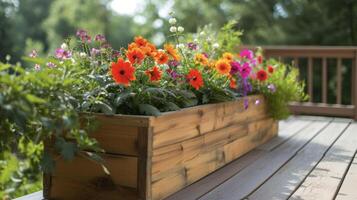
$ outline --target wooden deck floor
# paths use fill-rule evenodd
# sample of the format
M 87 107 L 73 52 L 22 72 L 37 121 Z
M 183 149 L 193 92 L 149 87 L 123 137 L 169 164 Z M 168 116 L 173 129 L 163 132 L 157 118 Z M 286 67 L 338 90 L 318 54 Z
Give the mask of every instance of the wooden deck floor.
M 171 196 L 165 200 L 237 200 L 241 199 L 258 200 L 288 199 L 299 200 L 303 199 L 322 200 L 328 199 L 347 200 L 357 200 L 357 123 L 347 119 L 319 117 L 292 117 L 285 121 L 280 121 L 279 136 L 226 166 Z M 38 200 L 42 199 L 41 193 L 36 193 L 31 196 L 20 198 L 20 200 Z

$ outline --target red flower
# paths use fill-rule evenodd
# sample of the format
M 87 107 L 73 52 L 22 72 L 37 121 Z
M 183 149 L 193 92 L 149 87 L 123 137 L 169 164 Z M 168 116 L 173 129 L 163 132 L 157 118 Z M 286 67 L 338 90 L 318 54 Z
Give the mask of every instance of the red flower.
M 269 65 L 268 67 L 268 71 L 269 73 L 273 73 L 274 72 L 274 68 L 273 67 Z
M 193 87 L 197 90 L 199 90 L 199 88 L 203 86 L 204 82 L 203 84 L 203 79 L 201 74 L 198 70 L 194 69 L 191 69 L 189 73 L 186 77 L 188 80 L 190 85 Z
M 262 56 L 258 56 L 257 59 L 259 64 L 262 64 L 263 60 L 263 57 Z
M 231 78 L 230 81 L 230 88 L 235 89 L 237 88 L 237 83 L 235 79 Z
M 262 69 L 258 71 L 257 74 L 257 79 L 261 81 L 265 81 L 268 77 L 267 72 L 264 70 Z
M 113 62 L 111 65 L 111 71 L 113 78 L 114 79 L 116 83 L 121 84 L 128 86 L 129 85 L 131 81 L 135 80 L 135 74 L 134 76 L 135 70 L 135 69 L 130 62 L 127 62 L 125 61 L 121 58 L 120 57 L 116 63 Z
M 156 66 L 155 66 L 150 70 L 146 70 L 145 74 L 146 73 L 149 77 L 151 82 L 152 81 L 159 81 L 161 78 L 162 71 Z
M 126 54 L 127 57 L 132 64 L 142 64 L 140 63 L 144 60 L 145 56 L 145 53 L 144 55 L 143 51 L 138 48 L 134 48 L 134 49 L 128 51 Z

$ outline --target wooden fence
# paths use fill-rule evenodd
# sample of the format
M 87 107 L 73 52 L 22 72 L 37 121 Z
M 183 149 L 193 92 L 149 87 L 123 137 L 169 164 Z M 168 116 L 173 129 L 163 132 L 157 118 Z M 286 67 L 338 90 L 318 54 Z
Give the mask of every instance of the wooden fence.
M 357 120 L 357 47 L 335 47 L 305 46 L 263 46 L 264 57 L 269 58 L 276 58 L 282 61 L 288 62 L 302 70 L 302 64 L 300 64 L 303 60 L 307 61 L 307 67 L 305 79 L 307 88 L 305 88 L 310 97 L 309 102 L 295 102 L 291 103 L 291 110 L 296 114 L 302 114 L 321 115 L 341 117 L 349 117 Z M 315 98 L 316 88 L 314 85 L 314 80 L 318 75 L 322 85 L 319 89 L 321 94 L 319 99 Z M 334 94 L 335 102 L 328 102 L 328 93 L 330 88 L 335 88 Z M 347 65 L 342 65 L 345 61 L 350 63 L 350 69 L 343 76 L 343 69 L 347 69 Z M 348 91 L 343 93 L 343 84 L 346 84 L 346 80 L 351 89 Z M 328 65 L 328 60 L 332 59 L 336 61 L 331 71 L 331 65 Z M 347 104 L 342 102 L 343 97 L 347 97 L 351 100 Z M 314 73 L 314 68 L 318 67 L 322 68 L 319 74 Z M 316 60 L 320 61 L 320 65 L 316 67 Z

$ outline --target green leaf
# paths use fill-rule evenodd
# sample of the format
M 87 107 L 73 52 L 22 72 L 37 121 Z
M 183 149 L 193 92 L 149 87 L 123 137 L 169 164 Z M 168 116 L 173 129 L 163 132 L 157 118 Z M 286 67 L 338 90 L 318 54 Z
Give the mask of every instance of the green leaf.
M 77 145 L 72 142 L 68 142 L 63 138 L 57 138 L 55 144 L 56 149 L 58 150 L 64 159 L 65 160 L 69 160 L 73 159 L 75 155 L 77 152 Z
M 101 101 L 96 101 L 95 105 L 93 106 L 96 108 L 101 112 L 105 113 L 106 114 L 115 114 L 115 112 L 113 108 L 109 105 Z
M 141 114 L 150 115 L 157 116 L 161 115 L 161 112 L 155 107 L 151 105 L 147 104 L 139 104 L 139 110 Z
M 114 101 L 114 105 L 117 107 L 124 103 L 127 100 L 131 98 L 129 97 L 132 97 L 136 94 L 129 92 L 125 92 L 118 94 Z
M 176 103 L 170 102 L 166 102 L 164 106 L 166 111 L 173 111 L 180 110 L 180 107 L 175 104 Z
M 33 103 L 37 103 L 42 104 L 47 102 L 43 99 L 31 94 L 26 94 L 26 96 L 25 96 L 27 100 Z
M 52 173 L 54 170 L 55 166 L 55 162 L 52 157 L 49 153 L 45 151 L 42 158 L 41 163 L 42 168 L 45 173 Z

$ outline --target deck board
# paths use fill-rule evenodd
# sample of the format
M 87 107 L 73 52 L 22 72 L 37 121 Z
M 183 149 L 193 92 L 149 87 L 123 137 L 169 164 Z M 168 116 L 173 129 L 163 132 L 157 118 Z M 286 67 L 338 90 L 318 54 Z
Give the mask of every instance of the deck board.
M 318 199 L 357 200 L 356 184 L 357 180 L 357 123 L 347 119 L 309 116 L 295 116 L 279 122 L 279 135 L 261 146 L 218 170 L 165 199 L 166 200 L 230 200 L 247 199 L 251 200 L 290 199 L 296 200 L 309 199 Z M 41 191 L 15 200 L 43 200 Z
M 351 160 L 352 160 L 357 149 L 357 139 L 356 135 L 357 131 L 357 124 L 351 124 L 346 130 L 343 134 L 332 147 L 309 175 L 296 192 L 292 195 L 290 199 L 298 200 L 301 199 L 308 199 L 312 200 L 321 198 L 322 199 L 333 199 L 338 190 L 339 185 L 340 185 L 347 170 Z
M 349 124 L 348 122 L 335 122 L 335 121 L 331 123 L 312 140 L 289 161 L 280 169 L 267 181 L 257 190 L 253 194 L 249 195 L 249 199 L 259 200 L 274 199 L 287 199 L 291 194 L 301 183 L 313 168 L 317 165 L 328 149 L 342 133 Z
M 314 121 L 314 122 L 301 131 L 296 135 L 286 142 L 256 161 L 219 186 L 202 197 L 201 200 L 235 200 L 244 198 L 248 195 L 263 183 L 275 172 L 296 154 L 307 143 L 312 139 L 331 122 L 329 121 Z

